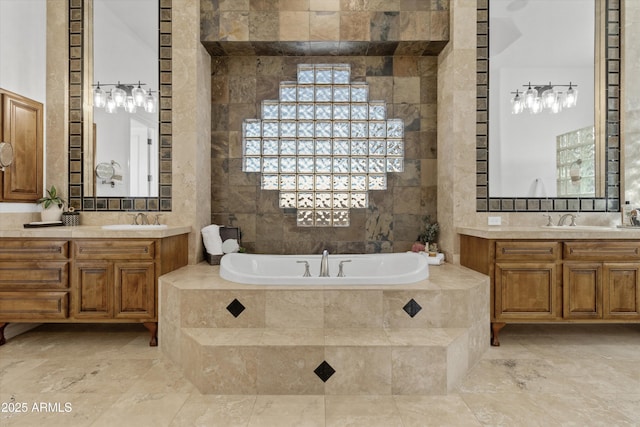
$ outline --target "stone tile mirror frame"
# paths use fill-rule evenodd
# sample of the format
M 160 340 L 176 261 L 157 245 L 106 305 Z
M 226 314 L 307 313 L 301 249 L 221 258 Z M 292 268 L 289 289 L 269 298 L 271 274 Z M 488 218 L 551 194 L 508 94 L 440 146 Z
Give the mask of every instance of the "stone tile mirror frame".
M 88 77 L 88 68 L 85 62 L 85 32 L 88 31 L 85 19 L 86 2 L 92 0 L 69 0 L 69 120 L 68 124 L 69 138 L 68 154 L 69 170 L 69 184 L 68 191 L 69 205 L 77 210 L 92 211 L 170 211 L 172 199 L 172 84 L 172 0 L 159 0 L 159 49 L 158 64 L 160 88 L 159 101 L 160 138 L 159 163 L 160 173 L 158 197 L 135 198 L 131 197 L 121 198 L 96 197 L 88 194 L 84 177 L 88 173 L 93 173 L 93 164 L 84 157 L 85 132 L 92 127 L 84 123 L 85 97 L 89 96 L 91 87 Z M 91 171 L 86 170 L 90 165 Z
M 620 210 L 620 119 L 620 72 L 621 68 L 620 25 L 621 19 L 620 0 L 600 0 L 604 21 L 602 27 L 603 34 L 597 36 L 606 43 L 602 50 L 604 57 L 597 61 L 604 61 L 601 90 L 604 91 L 605 100 L 602 104 L 606 106 L 597 115 L 605 115 L 604 125 L 606 177 L 604 198 L 489 198 L 489 184 L 488 179 L 490 143 L 488 139 L 488 123 L 490 116 L 488 109 L 489 79 L 489 10 L 490 0 L 478 0 L 477 5 L 477 119 L 476 142 L 476 212 L 535 212 L 558 211 L 615 212 Z

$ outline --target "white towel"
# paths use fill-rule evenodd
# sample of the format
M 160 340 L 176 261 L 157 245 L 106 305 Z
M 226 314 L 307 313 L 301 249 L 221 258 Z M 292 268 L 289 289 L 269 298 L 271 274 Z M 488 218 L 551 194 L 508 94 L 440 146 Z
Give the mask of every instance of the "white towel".
M 440 265 L 444 263 L 444 253 L 437 253 L 436 257 L 430 256 L 426 253 L 425 253 L 427 260 L 428 264 L 433 265 Z
M 204 227 L 201 231 L 205 247 L 207 252 L 211 255 L 219 255 L 223 254 L 222 245 L 222 241 L 219 230 L 220 226 L 216 225 L 211 225 Z
M 239 251 L 239 245 L 237 239 L 226 239 L 222 244 L 222 249 L 225 254 L 228 253 L 234 253 Z

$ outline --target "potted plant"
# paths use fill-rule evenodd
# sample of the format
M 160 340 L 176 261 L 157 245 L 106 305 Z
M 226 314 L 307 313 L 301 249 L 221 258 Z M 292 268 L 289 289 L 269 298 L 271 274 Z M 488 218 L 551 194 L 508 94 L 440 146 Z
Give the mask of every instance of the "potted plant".
M 423 231 L 417 236 L 417 241 L 424 245 L 426 250 L 428 251 L 430 255 L 434 256 L 437 254 L 438 250 L 437 240 L 439 232 L 439 224 L 436 222 L 432 222 L 430 214 L 423 217 L 424 227 Z
M 64 201 L 61 197 L 58 196 L 56 187 L 52 184 L 51 188 L 46 190 L 47 195 L 37 200 L 37 204 L 38 203 L 42 205 L 41 217 L 41 221 L 46 222 L 57 221 L 61 221 L 62 212 Z

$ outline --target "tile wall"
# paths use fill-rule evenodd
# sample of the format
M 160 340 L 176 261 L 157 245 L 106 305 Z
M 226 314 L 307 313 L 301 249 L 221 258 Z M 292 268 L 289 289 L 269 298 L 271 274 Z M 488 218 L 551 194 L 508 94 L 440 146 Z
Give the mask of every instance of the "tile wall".
M 240 227 L 242 231 L 242 245 L 253 253 L 317 253 L 326 248 L 331 252 L 352 253 L 395 252 L 409 250 L 421 230 L 423 215 L 430 214 L 435 217 L 437 208 L 436 197 L 437 191 L 436 172 L 437 56 L 341 56 L 337 57 L 295 56 L 213 56 L 211 81 L 212 103 L 211 173 L 212 223 Z M 352 69 L 351 80 L 369 83 L 369 100 L 384 100 L 387 104 L 389 118 L 401 118 L 405 124 L 405 172 L 387 174 L 388 190 L 369 192 L 370 208 L 351 211 L 351 226 L 347 228 L 297 228 L 295 211 L 284 211 L 278 207 L 278 192 L 260 190 L 260 173 L 242 173 L 242 121 L 247 118 L 259 118 L 261 100 L 278 99 L 278 89 L 280 81 L 295 81 L 298 63 L 349 63 Z

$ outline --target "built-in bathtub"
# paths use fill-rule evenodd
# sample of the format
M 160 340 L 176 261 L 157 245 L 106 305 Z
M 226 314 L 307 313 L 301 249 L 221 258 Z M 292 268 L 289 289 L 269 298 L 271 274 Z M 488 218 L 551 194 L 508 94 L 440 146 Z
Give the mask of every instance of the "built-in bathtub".
M 424 255 L 411 252 L 401 253 L 328 255 L 329 271 L 330 277 L 319 277 L 322 255 L 274 255 L 231 253 L 223 256 L 220 265 L 220 275 L 223 279 L 238 283 L 261 285 L 392 285 L 418 282 L 429 277 L 428 261 Z M 309 278 L 304 276 L 308 265 Z M 343 277 L 337 277 L 342 269 Z

